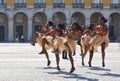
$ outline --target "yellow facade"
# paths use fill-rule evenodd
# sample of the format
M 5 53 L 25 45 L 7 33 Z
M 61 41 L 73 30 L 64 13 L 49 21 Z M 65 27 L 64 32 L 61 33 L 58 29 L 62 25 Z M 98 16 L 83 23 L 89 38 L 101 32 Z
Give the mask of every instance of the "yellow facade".
M 111 0 L 103 0 L 103 5 L 106 6 L 110 6 L 111 2 Z
M 47 11 L 47 9 L 45 9 L 46 11 L 44 12 L 43 10 L 43 13 L 41 8 L 37 10 L 41 10 L 38 12 L 40 12 L 46 16 L 42 17 L 40 17 L 42 21 L 38 22 L 31 21 L 32 17 L 33 19 L 35 18 L 30 15 L 34 15 L 32 16 L 36 15 L 33 12 L 35 11 L 37 13 L 36 8 L 39 8 L 40 5 L 40 8 L 43 4 L 42 5 L 38 4 L 38 5 L 36 4 L 35 6 L 39 6 L 34 9 L 36 10 L 32 9 L 31 10 L 28 8 L 34 8 L 34 6 L 35 0 L 25 0 L 25 7 L 27 8 L 22 9 L 19 11 L 19 9 L 15 9 L 15 10 L 17 13 L 13 15 L 13 25 L 8 22 L 12 22 L 12 20 L 8 18 L 12 17 L 7 13 L 6 12 L 5 10 L 5 13 L 8 16 L 6 21 L 7 22 L 3 23 L 5 27 L 5 39 L 14 40 L 16 33 L 16 32 L 20 33 L 23 32 L 22 33 L 27 40 L 31 40 L 32 36 L 32 34 L 36 31 L 38 26 L 45 26 L 45 24 L 48 20 L 52 20 L 55 25 L 59 23 L 64 23 L 68 25 L 71 25 L 71 22 L 78 22 L 81 26 L 83 25 L 87 25 L 91 24 L 89 23 L 98 24 L 98 18 L 102 16 L 105 16 L 108 19 L 112 19 L 112 21 L 108 23 L 107 24 L 107 25 L 112 27 L 114 30 L 113 34 L 115 35 L 110 34 L 110 38 L 111 37 L 115 36 L 117 38 L 120 34 L 118 30 L 119 26 L 120 27 L 119 23 L 120 15 L 116 16 L 113 15 L 117 15 L 113 12 L 115 8 L 115 13 L 116 12 L 117 13 L 120 11 L 116 9 L 119 9 L 119 5 L 117 3 L 118 8 L 115 7 L 110 5 L 111 4 L 111 0 L 102 0 L 103 7 L 100 3 L 96 8 L 96 5 L 98 4 L 91 5 L 93 4 L 93 0 L 83 0 L 83 5 L 77 4 L 73 4 L 74 2 L 74 0 L 64 0 L 64 3 L 66 8 L 64 9 L 61 9 L 62 8 L 64 8 L 64 6 L 62 6 L 59 12 L 59 9 L 52 10 L 52 7 L 55 7 L 54 4 L 55 3 L 54 0 L 45 0 L 45 3 L 47 7 L 51 6 L 50 11 Z M 14 19 L 16 15 L 17 14 L 21 11 L 22 11 L 25 16 L 26 17 L 22 18 L 24 21 L 24 23 L 16 23 Z M 13 13 L 12 10 L 12 9 L 14 10 L 14 5 L 15 5 L 16 1 L 17 0 L 5 0 L 6 3 L 8 7 L 11 6 L 13 6 L 13 7 L 10 8 L 11 10 L 7 9 L 10 11 L 7 12 Z M 21 29 L 23 26 L 23 29 L 21 30 L 20 28 L 20 32 L 18 32 L 19 29 L 17 28 L 20 24 Z M 57 12 L 60 13 L 55 17 L 53 16 L 56 11 L 57 14 Z M 79 7 L 82 8 L 84 7 L 85 9 L 82 11 L 80 11 Z M 71 10 L 71 12 L 70 14 L 68 9 L 67 11 L 67 8 L 68 6 Z M 20 6 L 20 9 L 22 4 L 19 4 L 15 6 L 15 7 Z M 106 9 L 111 13 L 107 14 L 109 13 L 106 13 Z M 87 14 L 89 10 L 90 15 L 89 13 L 86 17 L 86 12 Z M 58 7 L 55 8 L 59 8 L 59 6 L 60 5 L 57 5 Z M 31 11 L 31 14 L 29 14 L 29 11 Z M 48 13 L 51 13 L 51 15 L 48 15 Z M 9 28 L 13 27 L 13 30 Z M 106 14 L 104 15 L 102 13 L 102 12 Z M 61 10 L 63 10 L 63 12 L 61 12 Z M 113 14 L 112 16 L 109 14 Z M 100 7 L 100 8 L 97 7 L 101 6 Z M 76 12 L 78 12 L 80 13 L 76 13 Z M 75 13 L 77 14 L 73 15 Z M 39 17 L 37 15 L 35 16 Z M 118 19 L 118 20 L 115 19 L 119 18 Z M 97 12 L 99 13 L 94 13 Z M 102 7 L 103 9 L 101 9 Z M 103 8 L 107 8 L 105 9 Z M 91 10 L 92 8 L 92 12 Z M 24 5 L 23 6 L 24 8 Z M 86 9 L 87 8 L 89 9 Z M 27 14 L 24 14 L 25 13 Z M 63 14 L 60 14 L 61 13 Z M 59 18 L 58 16 L 59 15 Z
M 16 1 L 17 0 L 6 0 L 7 7 L 8 6 L 13 6 Z
M 52 6 L 54 2 L 54 0 L 46 0 L 46 6 Z
M 14 5 L 16 2 L 16 0 L 6 0 L 7 7 L 8 6 L 14 6 Z M 26 5 L 29 6 L 34 6 L 35 0 L 24 0 L 26 1 Z M 54 0 L 45 0 L 46 7 L 47 6 L 53 6 L 54 2 Z M 84 0 L 83 3 L 85 7 L 87 6 L 91 6 L 92 2 L 92 0 Z M 65 6 L 72 6 L 73 0 L 64 0 Z M 109 8 L 110 5 L 110 1 L 112 0 L 102 0 L 103 2 L 102 1 L 103 5 L 104 6 L 108 6 Z M 27 36 L 27 31 L 26 33 L 27 29 L 27 22 L 25 22 L 24 27 L 24 35 Z M 8 33 L 8 23 L 7 26 L 6 30 Z M 15 33 L 15 27 L 14 29 L 14 35 Z M 25 21 L 27 21 L 26 18 Z M 6 34 L 7 36 L 7 33 Z
M 64 0 L 65 5 L 68 6 L 72 6 L 73 0 L 69 0 L 68 2 L 68 0 Z
M 84 0 L 84 5 L 87 6 L 91 6 L 92 2 L 92 0 Z
M 112 0 L 102 0 L 103 6 L 108 6 L 109 8 L 111 1 Z M 14 3 L 16 3 L 16 0 L 6 0 L 7 5 L 10 6 L 14 6 Z M 34 6 L 35 0 L 26 0 L 27 7 L 28 6 Z M 53 6 L 54 0 L 45 0 L 46 6 Z M 84 0 L 84 2 L 83 2 L 85 6 L 91 6 L 92 2 L 92 0 Z M 72 6 L 73 0 L 69 0 L 68 2 L 68 0 L 64 0 L 65 5 L 68 6 Z
M 35 0 L 26 0 L 27 6 L 31 6 L 34 5 L 35 1 L 34 3 Z

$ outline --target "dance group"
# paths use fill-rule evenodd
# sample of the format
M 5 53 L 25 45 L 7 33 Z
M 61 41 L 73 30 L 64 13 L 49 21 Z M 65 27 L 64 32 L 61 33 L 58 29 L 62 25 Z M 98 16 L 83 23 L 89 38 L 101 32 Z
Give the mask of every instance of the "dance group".
M 80 45 L 81 54 L 80 55 L 82 58 L 82 64 L 84 67 L 84 59 L 87 53 L 89 52 L 89 61 L 88 63 L 90 68 L 92 66 L 91 63 L 94 52 L 96 52 L 98 46 L 101 46 L 102 56 L 102 67 L 105 67 L 105 61 L 104 63 L 105 57 L 105 48 L 108 47 L 109 42 L 109 38 L 107 37 L 108 29 L 105 23 L 107 22 L 107 19 L 103 18 L 105 17 L 100 17 L 98 21 L 99 23 L 99 25 L 96 25 L 96 26 L 92 24 L 88 27 L 84 29 L 77 23 L 73 23 L 71 27 L 67 28 L 62 24 L 59 24 L 55 27 L 53 27 L 53 25 L 52 21 L 49 21 L 46 25 L 46 27 L 43 27 L 40 32 L 36 32 L 34 35 L 34 39 L 32 43 L 32 45 L 36 45 L 34 44 L 37 43 L 42 47 L 42 51 L 38 54 L 45 54 L 46 57 L 48 62 L 47 63 L 48 67 L 49 66 L 51 62 L 49 58 L 49 54 L 48 54 L 47 50 L 51 49 L 54 54 L 55 52 L 56 59 L 57 69 L 60 70 L 59 61 L 60 61 L 59 54 L 60 56 L 61 52 L 66 51 L 68 54 L 70 60 L 71 66 L 70 74 L 71 73 L 75 71 L 74 61 L 72 56 L 76 54 L 76 46 L 77 44 Z

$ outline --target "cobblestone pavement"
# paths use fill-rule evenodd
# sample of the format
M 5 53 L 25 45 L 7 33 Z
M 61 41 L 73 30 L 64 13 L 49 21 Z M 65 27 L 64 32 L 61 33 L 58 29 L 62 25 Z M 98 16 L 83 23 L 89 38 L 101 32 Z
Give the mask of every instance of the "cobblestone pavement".
M 95 56 L 93 57 L 92 66 L 94 67 L 88 67 L 88 63 L 87 65 L 88 59 L 88 55 L 86 56 L 85 61 L 86 66 L 82 66 L 81 64 L 80 49 L 78 45 L 77 48 L 77 54 L 78 55 L 74 56 L 74 60 L 76 69 L 74 73 L 70 74 L 69 73 L 70 67 L 71 69 L 69 60 L 63 60 L 61 57 L 60 68 L 61 66 L 61 71 L 58 71 L 56 68 L 55 55 L 49 51 L 50 58 L 51 62 L 51 64 L 48 68 L 46 59 L 44 55 L 39 55 L 38 53 L 40 52 L 41 48 L 37 45 L 34 47 L 32 46 L 28 43 L 0 43 L 0 81 L 120 81 L 120 44 L 118 43 L 111 43 L 107 49 L 106 50 L 106 67 L 103 68 L 102 66 L 101 59 L 101 52 L 100 48 L 99 48 L 97 53 L 93 55 Z

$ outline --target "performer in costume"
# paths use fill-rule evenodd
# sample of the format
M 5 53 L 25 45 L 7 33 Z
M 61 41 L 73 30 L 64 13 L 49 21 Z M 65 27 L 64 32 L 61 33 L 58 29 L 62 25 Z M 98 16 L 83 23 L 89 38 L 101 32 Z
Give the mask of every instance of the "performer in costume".
M 82 65 L 84 66 L 85 65 L 84 62 L 84 55 L 85 57 L 84 53 L 87 46 L 88 44 L 89 46 L 89 43 L 94 34 L 94 26 L 95 28 L 94 24 L 89 24 L 91 25 L 87 28 L 83 30 L 85 31 L 82 33 L 84 33 L 82 37 L 81 38 L 80 45 L 81 43 L 81 54 L 80 54 L 82 57 Z M 91 52 L 90 50 L 89 52 Z
M 109 41 L 110 40 L 106 38 L 108 31 L 108 29 L 105 23 L 108 21 L 103 17 L 100 17 L 99 20 L 99 26 L 98 24 L 95 28 L 95 34 L 96 34 L 91 40 L 89 44 L 86 48 L 85 50 L 85 54 L 86 54 L 88 50 L 92 49 L 94 47 L 94 49 L 96 48 L 93 46 L 97 45 L 95 46 L 97 46 L 101 45 L 102 53 L 102 64 L 103 68 L 105 65 L 104 61 L 105 57 L 105 49 L 108 45 Z
M 68 40 L 77 41 L 81 39 L 82 34 L 80 30 L 82 30 L 81 25 L 80 27 L 78 23 L 73 23 L 71 29 L 68 29 L 67 32 L 66 38 L 67 36 Z M 73 55 L 77 54 L 76 53 L 75 51 Z M 67 44 L 66 45 L 67 47 Z
M 46 34 L 50 32 L 51 30 L 52 32 L 53 26 L 53 22 L 52 21 L 48 21 L 48 23 L 47 23 L 45 28 L 43 27 L 42 27 L 40 32 Z M 31 44 L 34 46 L 35 46 L 35 42 L 36 40 L 35 38 Z
M 90 26 L 84 30 L 83 35 L 81 39 L 82 40 L 81 43 L 84 44 L 82 45 L 86 47 L 89 43 L 91 38 L 94 36 L 95 32 L 94 31 L 95 25 L 94 24 L 90 24 Z
M 79 31 L 80 25 L 79 27 L 78 23 L 73 23 L 70 31 L 68 31 L 68 36 L 67 34 L 68 39 L 73 40 L 77 40 L 81 38 L 81 32 Z
M 46 37 L 48 35 L 54 38 L 51 40 L 54 40 L 56 36 L 63 36 L 63 31 L 62 24 L 58 24 L 56 28 L 57 29 L 52 29 L 48 34 L 47 32 Z M 42 51 L 38 54 L 45 54 L 47 52 L 45 48 L 45 44 L 48 44 L 49 46 L 49 42 L 45 39 L 47 38 L 43 38 L 42 41 Z M 57 49 L 56 48 L 56 50 L 57 50 Z

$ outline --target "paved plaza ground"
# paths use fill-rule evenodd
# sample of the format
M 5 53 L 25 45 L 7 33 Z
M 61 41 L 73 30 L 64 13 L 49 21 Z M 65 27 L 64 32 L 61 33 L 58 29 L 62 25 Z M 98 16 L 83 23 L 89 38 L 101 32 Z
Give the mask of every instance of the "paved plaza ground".
M 86 56 L 85 61 L 86 66 L 82 66 L 81 64 L 80 49 L 78 45 L 77 48 L 77 54 L 78 55 L 74 56 L 74 60 L 76 69 L 74 73 L 70 74 L 69 73 L 71 66 L 70 68 L 70 64 L 69 60 L 63 60 L 61 57 L 60 67 L 61 65 L 61 71 L 58 71 L 56 68 L 55 55 L 49 51 L 49 53 L 51 61 L 51 64 L 48 68 L 46 59 L 44 55 L 40 55 L 37 53 L 39 53 L 41 49 L 37 44 L 35 47 L 30 45 L 29 43 L 0 43 L 0 81 L 120 81 L 120 44 L 118 43 L 111 43 L 107 49 L 106 50 L 106 67 L 103 68 L 102 66 L 101 59 L 101 52 L 100 48 L 99 48 L 97 53 L 93 55 L 95 56 L 93 57 L 92 66 L 94 67 L 88 67 L 88 55 Z

